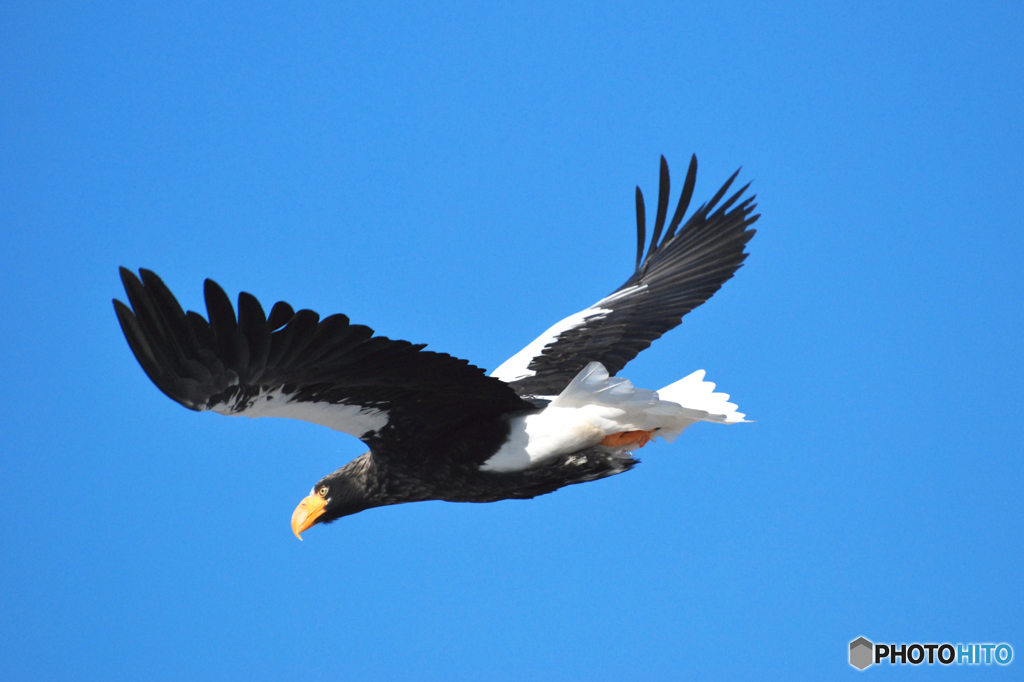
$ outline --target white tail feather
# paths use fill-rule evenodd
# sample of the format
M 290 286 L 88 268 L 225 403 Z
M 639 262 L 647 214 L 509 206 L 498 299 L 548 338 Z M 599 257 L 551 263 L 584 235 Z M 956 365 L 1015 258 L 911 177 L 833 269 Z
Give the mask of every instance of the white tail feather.
M 714 391 L 716 384 L 704 380 L 705 370 L 699 370 L 659 390 L 658 394 L 661 399 L 678 403 L 686 408 L 703 411 L 709 413 L 701 420 L 722 423 L 733 423 L 744 422 L 746 415 L 737 411 L 738 405 L 729 402 L 730 395 Z
M 746 422 L 745 415 L 737 411 L 737 405 L 729 401 L 729 394 L 714 392 L 715 383 L 704 381 L 705 370 L 699 370 L 661 389 L 657 393 L 662 400 L 682 405 L 683 414 L 672 424 L 666 426 L 656 434 L 671 443 L 679 436 L 686 427 L 698 421 L 729 424 Z

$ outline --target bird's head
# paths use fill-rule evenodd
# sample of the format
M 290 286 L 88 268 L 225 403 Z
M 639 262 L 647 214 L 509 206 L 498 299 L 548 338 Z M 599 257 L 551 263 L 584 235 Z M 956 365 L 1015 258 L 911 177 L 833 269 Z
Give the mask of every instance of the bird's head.
M 301 540 L 301 533 L 317 524 L 329 523 L 339 518 L 362 511 L 374 505 L 367 500 L 366 489 L 359 477 L 354 477 L 350 469 L 351 464 L 319 480 L 313 487 L 309 495 L 301 501 L 292 514 L 291 523 L 294 534 Z

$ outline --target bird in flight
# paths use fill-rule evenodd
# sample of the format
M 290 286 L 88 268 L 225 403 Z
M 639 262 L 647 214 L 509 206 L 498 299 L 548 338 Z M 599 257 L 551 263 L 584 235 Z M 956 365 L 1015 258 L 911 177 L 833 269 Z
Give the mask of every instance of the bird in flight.
M 207 278 L 204 289 L 207 317 L 183 309 L 159 277 L 149 270 L 119 270 L 130 306 L 114 299 L 114 309 L 131 350 L 150 379 L 167 396 L 189 409 L 234 416 L 294 418 L 358 437 L 370 450 L 319 480 L 295 510 L 290 523 L 297 538 L 310 527 L 379 506 L 427 500 L 478 502 L 532 498 L 568 486 L 627 472 L 639 462 L 632 454 L 656 436 L 671 442 L 688 426 L 699 421 L 732 424 L 746 420 L 699 370 L 655 392 L 634 387 L 629 380 L 616 376 L 630 360 L 708 299 L 736 272 L 747 256 L 743 248 L 755 233 L 754 196 L 743 198 L 749 183 L 723 201 L 739 171 L 683 223 L 694 189 L 698 164 L 693 156 L 673 216 L 667 224 L 670 184 L 667 162 L 661 157 L 658 204 L 651 239 L 647 242 L 644 195 L 636 187 L 637 247 L 635 270 L 620 288 L 591 306 L 556 323 L 491 373 L 449 355 L 425 350 L 425 345 L 390 339 L 337 313 L 327 317 L 277 301 L 267 314 L 254 296 L 240 292 L 236 310 L 221 287 Z

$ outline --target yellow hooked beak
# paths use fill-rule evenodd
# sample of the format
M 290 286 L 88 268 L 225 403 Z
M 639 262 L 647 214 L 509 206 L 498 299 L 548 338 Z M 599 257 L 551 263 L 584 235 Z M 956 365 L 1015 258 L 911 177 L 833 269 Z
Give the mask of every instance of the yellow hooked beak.
M 298 539 L 302 541 L 301 533 L 315 524 L 317 519 L 324 513 L 324 508 L 326 504 L 326 500 L 318 494 L 311 494 L 302 500 L 293 512 L 291 519 L 292 530 Z

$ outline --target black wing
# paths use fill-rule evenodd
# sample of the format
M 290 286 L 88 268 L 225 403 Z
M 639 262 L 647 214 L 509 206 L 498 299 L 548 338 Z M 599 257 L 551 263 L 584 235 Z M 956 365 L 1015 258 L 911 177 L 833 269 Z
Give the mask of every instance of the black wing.
M 698 161 L 693 155 L 674 216 L 665 231 L 669 196 L 669 173 L 665 158 L 661 156 L 659 199 L 652 238 L 645 256 L 646 234 L 645 208 L 641 190 L 636 188 L 638 242 L 635 272 L 617 291 L 588 308 L 560 321 L 493 372 L 492 376 L 507 382 L 521 395 L 557 395 L 588 362 L 601 362 L 612 376 L 661 335 L 680 324 L 682 316 L 704 303 L 737 271 L 747 256 L 743 248 L 756 232 L 749 227 L 758 219 L 753 195 L 739 202 L 749 183 L 718 206 L 740 171 L 735 172 L 709 202 L 700 207 L 676 233 L 693 195 Z
M 189 409 L 252 417 L 287 417 L 315 423 L 356 436 L 372 447 L 400 440 L 408 445 L 422 438 L 429 439 L 477 419 L 529 407 L 504 382 L 485 376 L 484 371 L 452 356 L 422 350 L 424 346 L 377 336 L 366 326 L 351 324 L 344 314 L 321 319 L 313 310 L 294 311 L 286 302 L 275 303 L 268 318 L 256 298 L 244 292 L 239 295 L 237 316 L 225 292 L 208 278 L 204 289 L 209 321 L 193 311 L 185 313 L 163 282 L 152 271 L 140 270 L 141 280 L 123 267 L 120 273 L 132 308 L 114 299 L 115 310 L 129 345 L 148 376 L 166 395 Z

